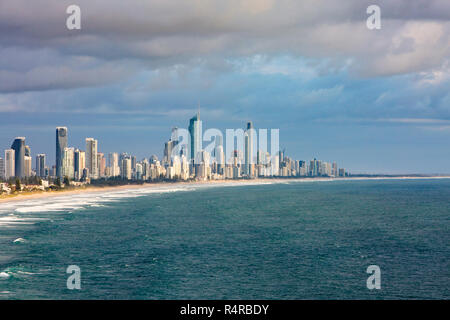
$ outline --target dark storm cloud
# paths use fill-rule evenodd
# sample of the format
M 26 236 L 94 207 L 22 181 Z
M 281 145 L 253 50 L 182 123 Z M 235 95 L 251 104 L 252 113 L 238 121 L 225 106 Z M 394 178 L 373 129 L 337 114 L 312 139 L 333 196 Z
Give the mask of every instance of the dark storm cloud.
M 382 30 L 370 31 L 365 27 L 366 7 L 373 2 L 356 0 L 350 1 L 294 1 L 256 0 L 208 1 L 204 0 L 184 1 L 96 1 L 6 0 L 0 2 L 0 92 L 13 92 L 78 87 L 105 84 L 126 78 L 132 73 L 144 69 L 152 70 L 179 65 L 187 65 L 210 60 L 216 61 L 243 58 L 257 54 L 273 56 L 287 54 L 299 57 L 321 58 L 334 60 L 337 64 L 348 65 L 355 74 L 366 77 L 402 74 L 414 72 L 439 72 L 450 55 L 450 2 L 445 0 L 424 1 L 377 1 L 382 11 Z M 65 26 L 67 6 L 75 3 L 81 7 L 82 17 L 82 31 L 67 30 Z M 96 64 L 86 67 L 82 59 L 92 59 Z M 48 51 L 48 58 L 40 54 L 40 59 L 36 59 L 35 53 Z

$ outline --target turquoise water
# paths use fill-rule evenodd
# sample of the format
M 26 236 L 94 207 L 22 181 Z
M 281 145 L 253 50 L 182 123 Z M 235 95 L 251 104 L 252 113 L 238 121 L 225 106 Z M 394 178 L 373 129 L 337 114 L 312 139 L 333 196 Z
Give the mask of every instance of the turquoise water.
M 153 190 L 134 190 L 103 194 L 81 195 L 0 205 L 0 299 L 287 299 L 373 299 L 450 298 L 450 180 L 430 180 L 335 181 L 329 182 L 292 182 L 281 184 L 207 187 L 203 186 L 163 187 Z M 366 268 L 373 263 L 381 268 L 381 290 L 368 290 Z M 78 265 L 81 270 L 81 290 L 68 290 L 66 268 L 70 265 Z

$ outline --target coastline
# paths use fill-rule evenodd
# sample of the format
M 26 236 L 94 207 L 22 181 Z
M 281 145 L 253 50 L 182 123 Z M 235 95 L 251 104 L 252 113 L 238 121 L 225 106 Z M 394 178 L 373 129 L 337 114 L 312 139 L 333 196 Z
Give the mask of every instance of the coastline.
M 161 182 L 112 186 L 91 186 L 66 190 L 52 191 L 45 191 L 28 193 L 3 196 L 0 196 L 0 204 L 10 202 L 18 202 L 27 200 L 58 197 L 86 193 L 100 193 L 112 191 L 128 190 L 153 188 L 165 186 L 174 186 L 172 187 L 191 185 L 220 184 L 224 186 L 237 185 L 243 185 L 278 184 L 293 182 L 315 182 L 338 181 L 386 180 L 415 180 L 438 179 L 450 179 L 450 176 L 389 176 L 381 177 L 356 177 L 334 178 L 329 177 L 299 178 L 270 178 L 248 179 L 224 180 L 192 181 L 166 182 Z

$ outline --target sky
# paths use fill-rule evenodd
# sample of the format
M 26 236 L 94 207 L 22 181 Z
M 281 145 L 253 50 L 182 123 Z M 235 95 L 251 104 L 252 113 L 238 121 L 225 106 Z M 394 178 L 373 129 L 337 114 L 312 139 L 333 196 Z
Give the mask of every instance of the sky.
M 161 156 L 173 126 L 187 128 L 189 120 L 197 111 L 199 105 L 204 128 L 243 128 L 248 120 L 253 121 L 255 128 L 280 129 L 280 145 L 291 158 L 306 160 L 314 158 L 333 161 L 355 173 L 450 173 L 450 1 L 446 0 L 351 0 L 341 1 L 311 0 L 239 0 L 217 1 L 195 0 L 126 0 L 93 1 L 81 0 L 0 0 L 0 151 L 9 148 L 15 136 L 25 136 L 33 157 L 39 153 L 47 154 L 49 165 L 53 164 L 55 157 L 55 126 L 68 126 L 69 146 L 85 149 L 85 137 L 98 138 L 100 152 L 128 152 L 140 159 L 155 154 Z M 81 30 L 67 30 L 67 6 L 77 4 L 81 10 Z M 381 29 L 368 30 L 366 9 L 373 3 L 381 8 Z

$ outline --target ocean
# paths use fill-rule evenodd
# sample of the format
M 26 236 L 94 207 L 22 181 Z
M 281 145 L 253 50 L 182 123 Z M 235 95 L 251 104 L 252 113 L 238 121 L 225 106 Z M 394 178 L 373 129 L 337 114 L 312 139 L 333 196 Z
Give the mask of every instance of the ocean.
M 0 204 L 0 299 L 450 299 L 450 179 L 426 179 L 422 180 L 292 181 L 254 185 L 237 184 L 167 185 L 153 188 L 123 190 L 28 200 Z M 366 282 L 370 275 L 366 271 L 369 265 L 379 265 L 381 289 L 368 290 Z M 67 279 L 72 275 L 65 272 L 70 265 L 79 266 L 81 289 L 68 290 Z

